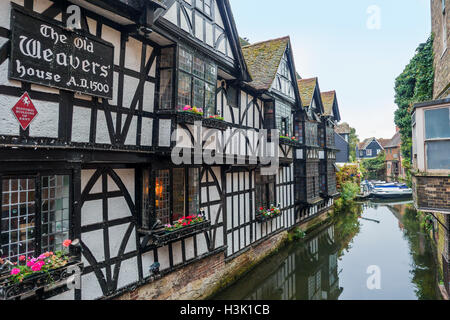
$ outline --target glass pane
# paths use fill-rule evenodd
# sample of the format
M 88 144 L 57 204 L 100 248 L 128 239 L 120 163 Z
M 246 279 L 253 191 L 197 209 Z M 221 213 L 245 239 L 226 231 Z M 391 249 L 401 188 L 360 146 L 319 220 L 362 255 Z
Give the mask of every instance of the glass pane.
M 207 63 L 206 66 L 206 70 L 205 79 L 212 84 L 215 84 L 217 80 L 217 67 L 213 64 Z
M 148 228 L 153 227 L 149 225 L 150 223 L 151 206 L 150 193 L 150 171 L 148 170 L 144 170 L 143 175 L 143 184 L 142 193 L 143 191 L 142 200 L 142 227 L 144 228 Z
M 427 165 L 428 169 L 445 170 L 450 169 L 450 141 L 434 141 L 432 142 L 427 142 Z
M 172 79 L 173 71 L 170 69 L 164 69 L 166 70 L 161 70 L 160 75 L 160 101 L 159 108 L 162 110 L 167 110 L 172 109 L 172 92 L 173 88 L 172 83 Z
M 180 72 L 179 74 L 178 91 L 178 105 L 177 110 L 181 110 L 187 105 L 191 105 L 191 91 L 192 85 L 191 80 L 191 76 L 188 75 L 184 73 Z
M 34 232 L 35 224 L 34 220 L 35 208 L 35 199 L 34 201 L 35 186 L 34 179 L 3 179 L 2 199 L 1 232 L 1 248 L 3 251 L 2 257 L 10 260 L 13 262 L 17 262 L 20 255 L 24 255 L 27 257 L 34 255 Z
M 168 68 L 173 67 L 174 49 L 172 48 L 163 48 L 161 51 L 160 64 L 160 68 Z
M 196 57 L 194 59 L 193 70 L 193 74 L 203 79 L 205 75 L 205 65 L 204 61 L 200 58 Z
M 160 170 L 155 172 L 155 206 L 156 218 L 161 221 L 162 225 L 168 224 L 172 222 L 170 218 L 170 170 Z
M 186 212 L 186 215 L 191 215 L 198 214 L 200 210 L 199 205 L 199 173 L 199 169 L 195 168 L 191 168 L 189 169 L 188 194 L 188 212 Z
M 443 138 L 450 138 L 450 108 L 440 108 L 442 109 L 427 110 L 425 111 L 426 131 L 426 139 Z
M 185 169 L 181 168 L 182 169 L 174 169 L 173 172 L 173 221 L 176 221 L 181 218 L 185 216 Z
M 182 48 L 180 48 L 179 53 L 179 67 L 180 69 L 189 73 L 193 72 L 192 71 L 192 65 L 193 57 L 191 53 Z
M 278 101 L 276 103 L 276 124 L 277 128 L 280 132 L 280 134 L 285 135 L 292 136 L 292 125 L 291 127 L 292 121 L 292 116 L 291 107 Z
M 43 188 L 41 193 L 42 201 L 41 211 L 42 221 L 42 252 L 61 250 L 63 241 L 69 238 L 69 215 L 64 213 L 65 211 L 69 211 L 69 179 L 64 178 L 67 176 L 48 176 L 46 177 L 42 177 L 42 185 L 48 185 L 48 188 Z
M 207 84 L 206 83 L 205 100 L 205 114 L 208 118 L 208 116 L 216 115 L 215 100 L 215 87 L 211 85 Z
M 205 82 L 201 80 L 194 78 L 194 93 L 193 98 L 194 96 L 193 102 L 193 106 L 199 108 L 204 108 L 205 85 Z

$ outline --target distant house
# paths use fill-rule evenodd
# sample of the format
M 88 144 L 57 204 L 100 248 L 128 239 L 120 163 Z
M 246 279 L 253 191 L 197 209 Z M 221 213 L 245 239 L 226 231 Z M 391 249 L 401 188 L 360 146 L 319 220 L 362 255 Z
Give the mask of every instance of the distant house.
M 339 163 L 345 163 L 349 162 L 350 154 L 350 139 L 351 129 L 348 123 L 342 123 L 335 128 L 335 134 L 336 148 L 338 149 L 336 162 Z
M 339 134 L 335 132 L 335 139 L 336 149 L 338 149 L 336 156 L 336 162 L 339 163 L 347 163 L 349 162 L 350 152 L 350 148 L 349 144 L 345 139 L 344 137 Z
M 347 143 L 350 143 L 350 139 L 351 129 L 349 124 L 344 122 L 336 127 L 335 132 L 341 136 Z
M 386 160 L 386 176 L 397 181 L 399 177 L 404 177 L 405 175 L 404 169 L 402 166 L 401 143 L 401 136 L 399 130 L 397 132 L 387 145 L 385 146 Z
M 366 139 L 357 146 L 356 153 L 358 159 L 368 159 L 377 157 L 384 149 L 382 145 L 379 141 L 379 140 L 374 137 Z M 387 140 L 380 139 L 383 143 Z

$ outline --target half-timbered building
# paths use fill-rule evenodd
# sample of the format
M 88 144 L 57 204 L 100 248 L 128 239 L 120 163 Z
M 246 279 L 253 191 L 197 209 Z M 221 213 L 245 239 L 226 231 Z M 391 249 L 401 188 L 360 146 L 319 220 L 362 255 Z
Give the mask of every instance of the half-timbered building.
M 20 256 L 30 257 L 61 249 L 64 239 L 75 240 L 69 252 L 83 272 L 78 285 L 51 291 L 34 285 L 1 289 L 0 296 L 5 299 L 20 298 L 32 291 L 34 297 L 60 299 L 91 299 L 114 298 L 156 281 L 178 270 L 215 256 L 228 262 L 255 246 L 321 211 L 311 206 L 321 201 L 321 209 L 330 208 L 334 200 L 320 198 L 319 151 L 326 152 L 326 144 L 320 147 L 318 133 L 324 109 L 317 83 L 310 98 L 304 100 L 297 83 L 291 43 L 288 37 L 242 47 L 228 0 L 114 0 L 8 0 L 0 2 L 0 129 L 1 261 L 16 262 Z M 184 217 L 199 214 L 204 216 L 204 222 L 177 232 L 165 233 L 164 226 Z M 281 164 L 269 176 L 259 136 L 266 130 L 277 130 L 268 133 L 267 151 Z M 333 102 L 332 112 L 324 119 L 326 129 L 338 120 L 337 102 Z M 269 219 L 261 215 L 259 208 L 266 208 L 277 207 L 281 214 Z M 327 170 L 328 195 L 333 195 L 331 171 Z

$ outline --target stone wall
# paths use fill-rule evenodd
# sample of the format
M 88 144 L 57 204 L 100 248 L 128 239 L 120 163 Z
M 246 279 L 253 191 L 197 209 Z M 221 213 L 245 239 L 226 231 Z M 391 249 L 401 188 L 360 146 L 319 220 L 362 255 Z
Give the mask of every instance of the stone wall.
M 117 298 L 117 300 L 193 300 L 206 299 L 222 288 L 232 283 L 254 267 L 260 262 L 274 252 L 286 241 L 288 233 L 284 231 L 252 247 L 246 252 L 228 262 L 225 261 L 225 256 L 223 252 L 206 258 L 167 275 L 160 279 L 138 288 Z
M 434 62 L 435 70 L 434 99 L 441 99 L 450 95 L 450 44 L 450 0 L 446 0 L 446 12 L 447 34 L 443 35 L 444 27 L 443 29 L 444 17 L 442 10 L 442 0 L 431 0 L 432 31 L 435 35 L 434 42 L 434 51 L 435 55 Z M 444 36 L 447 37 L 447 49 L 444 48 Z
M 420 210 L 427 211 L 423 209 L 432 209 L 438 211 L 442 210 L 445 211 L 450 211 L 450 176 L 414 176 L 413 179 L 413 183 L 414 199 L 417 206 Z

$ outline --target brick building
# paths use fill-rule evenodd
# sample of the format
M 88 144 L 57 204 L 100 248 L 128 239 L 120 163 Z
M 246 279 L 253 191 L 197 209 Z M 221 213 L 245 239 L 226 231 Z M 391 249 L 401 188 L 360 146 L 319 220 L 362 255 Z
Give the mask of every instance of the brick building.
M 434 95 L 435 100 L 414 105 L 412 113 L 413 148 L 413 185 L 415 205 L 417 209 L 432 215 L 434 223 L 433 235 L 438 247 L 438 256 L 441 266 L 441 272 L 445 290 L 450 294 L 450 270 L 449 266 L 450 252 L 449 236 L 450 220 L 450 90 L 450 69 L 449 46 L 450 30 L 448 12 L 450 8 L 450 0 L 431 0 L 432 30 L 435 35 L 434 44 L 434 64 L 435 72 Z

